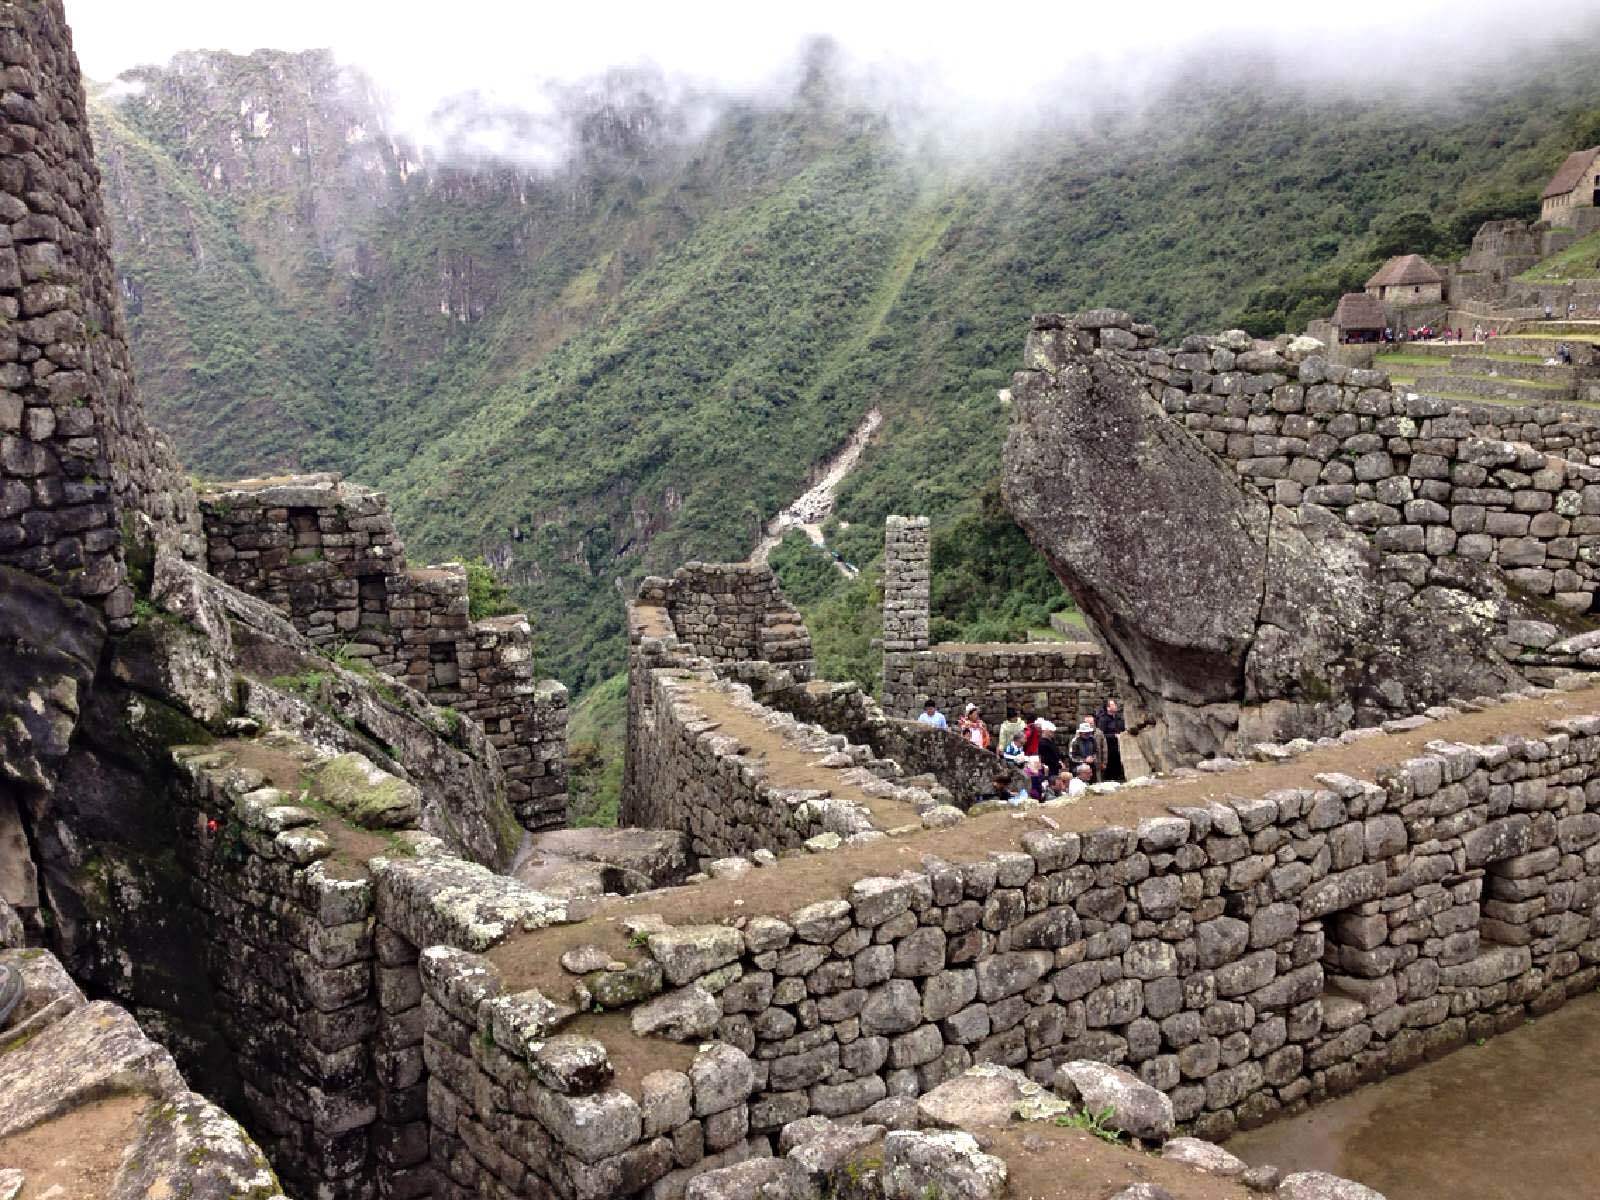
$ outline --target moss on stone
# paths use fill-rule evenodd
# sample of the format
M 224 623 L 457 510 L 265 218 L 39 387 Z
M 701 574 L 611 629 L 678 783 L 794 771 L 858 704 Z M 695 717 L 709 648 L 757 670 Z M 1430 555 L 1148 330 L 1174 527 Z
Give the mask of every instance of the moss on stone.
M 362 754 L 348 753 L 332 760 L 319 771 L 313 787 L 314 795 L 325 801 L 344 817 L 357 825 L 372 829 L 398 828 L 413 825 L 420 817 L 420 794 L 415 786 L 381 770 Z

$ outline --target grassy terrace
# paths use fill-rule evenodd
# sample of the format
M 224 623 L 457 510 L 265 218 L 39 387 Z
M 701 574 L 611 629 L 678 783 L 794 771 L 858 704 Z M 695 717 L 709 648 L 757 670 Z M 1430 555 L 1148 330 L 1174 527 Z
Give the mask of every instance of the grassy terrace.
M 1544 260 L 1517 277 L 1520 282 L 1563 282 L 1600 277 L 1600 231 L 1581 239 L 1566 249 Z
M 1465 405 L 1492 405 L 1510 408 L 1528 408 L 1540 402 L 1535 400 L 1473 395 L 1429 387 L 1424 383 L 1419 386 L 1416 378 L 1397 375 L 1391 375 L 1391 382 L 1394 386 L 1414 389 L 1429 396 Z M 1600 404 L 1564 397 L 1555 402 L 1561 406 L 1592 411 L 1600 411 Z
M 1520 365 L 1543 365 L 1546 357 L 1535 354 L 1502 353 L 1473 351 L 1467 351 L 1457 355 L 1399 352 L 1378 352 L 1374 364 L 1380 368 L 1391 364 L 1411 366 L 1422 366 L 1441 369 L 1455 357 L 1474 358 Z
M 1535 332 L 1516 332 L 1505 336 L 1520 339 L 1546 341 L 1557 343 L 1564 341 L 1569 342 L 1579 342 L 1587 344 L 1600 344 L 1600 327 L 1594 333 L 1557 333 Z

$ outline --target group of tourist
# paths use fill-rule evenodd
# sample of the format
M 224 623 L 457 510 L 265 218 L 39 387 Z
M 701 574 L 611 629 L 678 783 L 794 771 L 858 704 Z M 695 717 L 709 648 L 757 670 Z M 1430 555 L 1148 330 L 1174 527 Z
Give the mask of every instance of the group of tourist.
M 1386 326 L 1382 338 L 1382 342 L 1400 344 L 1411 342 L 1434 341 L 1447 344 L 1465 342 L 1466 338 L 1463 330 L 1459 327 L 1452 328 L 1448 326 L 1436 328 L 1429 323 L 1421 326 L 1395 329 Z M 1473 328 L 1473 340 L 1482 342 L 1485 338 L 1485 332 L 1481 324 Z M 1489 336 L 1495 336 L 1496 331 L 1490 330 Z
M 1108 698 L 1095 714 L 1082 716 L 1070 736 L 1062 740 L 1057 724 L 1027 708 L 1008 707 L 998 731 L 991 734 L 976 704 L 968 703 L 958 721 L 957 732 L 975 746 L 996 754 L 1021 772 L 1022 782 L 1017 785 L 1010 773 L 996 773 L 993 793 L 979 799 L 1019 803 L 1026 799 L 1038 800 L 1081 796 L 1093 783 L 1125 781 L 1119 738 L 1127 729 L 1117 701 Z M 916 720 L 934 728 L 949 729 L 949 721 L 930 697 Z

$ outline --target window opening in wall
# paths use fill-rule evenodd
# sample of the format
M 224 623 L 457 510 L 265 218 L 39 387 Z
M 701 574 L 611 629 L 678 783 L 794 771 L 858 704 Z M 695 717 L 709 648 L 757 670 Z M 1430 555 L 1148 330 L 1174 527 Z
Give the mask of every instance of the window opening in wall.
M 429 679 L 430 687 L 441 688 L 454 688 L 459 681 L 459 669 L 455 642 L 434 642 L 429 645 Z
M 292 507 L 288 510 L 288 522 L 290 529 L 296 536 L 296 544 L 301 544 L 302 535 L 314 534 L 321 535 L 316 509 L 311 507 Z
M 1325 915 L 1321 922 L 1322 944 L 1321 957 L 1324 979 L 1323 1008 L 1323 1033 L 1333 1036 L 1365 1019 L 1370 1012 L 1386 1006 L 1384 999 L 1392 1003 L 1397 991 L 1393 972 L 1395 951 L 1388 943 L 1388 920 L 1375 901 Z
M 1596 588 L 1596 590 L 1590 593 L 1590 600 L 1586 612 L 1591 615 L 1600 614 L 1600 588 Z
M 1483 876 L 1478 935 L 1480 953 L 1490 947 L 1528 946 L 1533 940 L 1532 922 L 1545 908 L 1544 894 L 1547 888 L 1544 872 L 1530 873 L 1525 857 L 1485 863 Z M 1550 858 L 1558 861 L 1558 854 L 1552 852 Z
M 363 612 L 384 612 L 387 606 L 387 588 L 385 578 L 382 574 L 372 573 L 358 576 L 358 593 Z

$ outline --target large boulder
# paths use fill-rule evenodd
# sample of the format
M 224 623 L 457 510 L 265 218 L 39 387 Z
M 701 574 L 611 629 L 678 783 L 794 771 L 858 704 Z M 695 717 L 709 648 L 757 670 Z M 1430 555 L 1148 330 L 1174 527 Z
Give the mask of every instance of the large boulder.
M 1066 316 L 1035 317 L 1023 369 L 1013 381 L 1013 419 L 1005 454 L 1004 497 L 1013 514 L 1068 589 L 1153 725 L 1141 732 L 1141 743 L 1155 766 L 1166 767 L 1233 750 L 1244 743 L 1336 733 L 1352 724 L 1415 711 L 1453 695 L 1495 694 L 1524 682 L 1493 648 L 1503 588 L 1491 568 L 1462 567 L 1459 587 L 1413 586 L 1390 576 L 1369 540 L 1325 508 L 1273 504 L 1164 412 L 1138 368 L 1119 353 L 1095 348 L 1095 339 Z
M 895 1131 L 885 1135 L 882 1178 L 884 1200 L 928 1200 L 929 1196 L 946 1200 L 999 1200 L 1005 1191 L 1008 1174 L 1004 1161 L 981 1151 L 973 1135 L 963 1132 L 929 1132 Z
M 511 871 L 529 885 L 546 890 L 572 890 L 584 895 L 592 891 L 631 894 L 681 882 L 688 871 L 688 834 L 678 830 L 612 828 L 579 828 L 548 831 L 531 835 Z M 593 879 L 592 887 L 584 882 Z
M 1054 1089 L 1062 1098 L 1080 1103 L 1087 1113 L 1105 1115 L 1103 1123 L 1107 1127 L 1144 1140 L 1159 1141 L 1171 1135 L 1175 1126 L 1174 1110 L 1170 1097 L 1125 1071 L 1093 1060 L 1073 1060 L 1058 1067 L 1053 1083 Z

